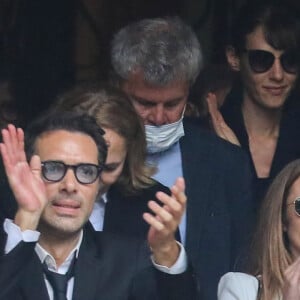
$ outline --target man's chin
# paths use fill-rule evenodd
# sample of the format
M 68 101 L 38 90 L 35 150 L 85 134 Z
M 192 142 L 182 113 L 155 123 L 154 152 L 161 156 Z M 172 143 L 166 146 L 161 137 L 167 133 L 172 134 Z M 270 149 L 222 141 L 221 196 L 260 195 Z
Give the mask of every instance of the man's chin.
M 52 220 L 44 220 L 44 221 L 40 223 L 39 229 L 42 235 L 43 234 L 53 234 L 57 236 L 62 235 L 64 236 L 77 234 L 82 228 L 86 222 L 82 220 L 70 217 L 71 216 L 61 216 L 57 217 L 57 216 L 50 219 Z

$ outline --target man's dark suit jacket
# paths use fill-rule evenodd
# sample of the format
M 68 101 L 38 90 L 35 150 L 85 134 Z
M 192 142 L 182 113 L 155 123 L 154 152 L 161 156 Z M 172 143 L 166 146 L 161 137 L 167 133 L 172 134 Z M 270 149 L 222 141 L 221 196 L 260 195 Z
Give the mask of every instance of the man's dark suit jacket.
M 135 240 L 101 232 L 95 232 L 86 227 L 84 231 L 84 236 L 75 267 L 73 296 L 74 300 L 143 300 L 167 300 L 198 299 L 196 285 L 190 269 L 182 274 L 178 275 L 170 275 L 159 272 L 151 265 L 149 253 L 145 244 Z M 44 300 L 49 299 L 43 275 L 42 265 L 34 250 L 35 243 L 26 243 L 22 242 L 9 253 L 0 257 L 0 300 L 20 300 L 31 299 Z
M 186 183 L 186 193 L 188 198 L 187 207 L 186 249 L 195 271 L 204 300 L 217 300 L 217 286 L 220 276 L 229 271 L 236 270 L 236 264 L 241 264 L 252 232 L 253 223 L 255 222 L 254 203 L 252 196 L 253 190 L 253 178 L 248 157 L 242 149 L 223 140 L 201 128 L 191 120 L 184 120 L 185 136 L 180 139 L 180 145 L 182 160 L 183 175 Z

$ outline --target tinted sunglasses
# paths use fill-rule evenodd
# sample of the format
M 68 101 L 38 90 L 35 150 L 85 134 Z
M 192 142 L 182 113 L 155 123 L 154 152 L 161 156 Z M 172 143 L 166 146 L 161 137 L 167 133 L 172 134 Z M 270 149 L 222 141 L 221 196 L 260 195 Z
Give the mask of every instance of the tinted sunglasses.
M 248 56 L 248 60 L 251 70 L 256 73 L 263 73 L 269 70 L 273 66 L 275 59 L 274 53 L 264 50 L 258 50 L 254 49 L 252 50 L 245 50 Z M 293 74 L 297 73 L 298 69 L 299 61 L 299 55 L 294 51 L 285 51 L 280 57 L 280 62 L 282 67 L 284 71 L 288 73 Z
M 96 164 L 83 163 L 75 165 L 69 165 L 64 163 L 60 161 L 45 161 L 41 163 L 42 169 L 42 176 L 48 181 L 53 182 L 57 182 L 61 181 L 64 177 L 68 169 L 72 169 L 74 173 L 76 179 L 79 183 L 84 184 L 90 184 L 96 181 L 103 168 L 102 166 L 94 165 Z
M 300 197 L 296 198 L 292 203 L 287 204 L 287 206 L 294 205 L 294 209 L 296 214 L 299 216 L 300 216 Z

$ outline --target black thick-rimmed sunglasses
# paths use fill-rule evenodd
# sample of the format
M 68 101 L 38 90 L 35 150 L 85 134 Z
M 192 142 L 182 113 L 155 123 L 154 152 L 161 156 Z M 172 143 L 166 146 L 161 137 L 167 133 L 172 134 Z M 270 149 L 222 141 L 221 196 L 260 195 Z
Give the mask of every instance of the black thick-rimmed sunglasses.
M 79 183 L 84 184 L 90 184 L 96 181 L 96 180 L 103 169 L 103 167 L 98 165 L 87 163 L 83 163 L 75 165 L 69 165 L 64 163 L 60 161 L 52 161 L 44 161 L 41 163 L 42 169 L 42 176 L 48 181 L 53 182 L 57 182 L 61 181 L 64 177 L 68 169 L 71 168 L 73 171 L 76 179 Z
M 287 204 L 287 206 L 294 205 L 294 209 L 296 214 L 299 216 L 300 216 L 300 197 L 298 197 L 291 203 Z
M 275 59 L 274 53 L 265 50 L 253 49 L 246 49 L 245 52 L 247 53 L 249 65 L 252 71 L 256 73 L 263 73 L 269 70 L 273 66 Z M 299 64 L 299 54 L 293 50 L 289 50 L 282 53 L 279 59 L 282 67 L 284 71 L 291 74 L 295 74 L 298 72 Z

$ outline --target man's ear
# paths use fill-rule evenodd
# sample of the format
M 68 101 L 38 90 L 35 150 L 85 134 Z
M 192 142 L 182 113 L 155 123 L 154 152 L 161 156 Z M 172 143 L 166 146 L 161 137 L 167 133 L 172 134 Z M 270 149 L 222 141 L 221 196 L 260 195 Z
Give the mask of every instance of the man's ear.
M 240 58 L 236 55 L 236 51 L 235 51 L 234 47 L 230 46 L 227 46 L 225 52 L 226 50 L 226 55 L 227 61 L 230 67 L 233 71 L 240 71 Z

